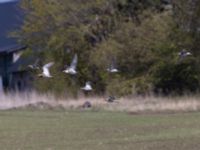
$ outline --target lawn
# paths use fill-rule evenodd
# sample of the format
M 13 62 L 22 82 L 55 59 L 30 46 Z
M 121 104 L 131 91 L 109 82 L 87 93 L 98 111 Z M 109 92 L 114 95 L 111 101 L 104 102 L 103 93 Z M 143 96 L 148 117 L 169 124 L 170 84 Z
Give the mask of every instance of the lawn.
M 133 115 L 127 113 L 109 112 L 102 111 L 98 112 L 86 111 L 59 111 L 41 110 L 37 111 L 27 110 L 9 110 L 0 112 L 0 142 L 1 150 L 178 150 L 176 149 L 185 150 L 200 150 L 200 113 L 169 114 Z

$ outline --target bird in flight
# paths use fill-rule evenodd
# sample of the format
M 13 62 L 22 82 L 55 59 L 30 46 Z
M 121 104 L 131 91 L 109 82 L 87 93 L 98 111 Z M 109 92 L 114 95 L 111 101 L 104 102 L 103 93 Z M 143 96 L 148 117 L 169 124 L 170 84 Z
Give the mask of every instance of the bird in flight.
M 178 53 L 179 57 L 182 58 L 192 55 L 191 52 L 187 51 L 184 49 Z
M 120 71 L 117 69 L 115 64 L 116 64 L 114 60 L 113 60 L 109 67 L 108 66 L 107 71 L 111 73 L 116 73 Z
M 92 91 L 92 87 L 90 82 L 88 80 L 85 84 L 85 86 L 81 88 L 82 90 L 87 91 Z
M 39 59 L 38 59 L 33 63 L 35 64 L 32 64 L 28 65 L 28 67 L 34 70 L 36 69 L 40 69 L 39 64 Z
M 77 66 L 78 61 L 78 57 L 76 53 L 69 67 L 68 67 L 62 72 L 73 75 L 77 74 L 76 68 Z
M 42 74 L 37 75 L 40 77 L 52 78 L 50 77 L 52 77 L 50 73 L 49 68 L 54 65 L 54 62 L 50 62 L 50 63 L 44 65 L 42 68 L 43 71 Z

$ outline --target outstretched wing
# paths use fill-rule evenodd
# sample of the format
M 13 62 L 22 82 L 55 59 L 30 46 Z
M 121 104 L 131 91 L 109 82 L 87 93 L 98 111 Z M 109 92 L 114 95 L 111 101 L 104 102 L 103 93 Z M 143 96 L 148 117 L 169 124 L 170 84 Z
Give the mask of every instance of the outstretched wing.
M 32 64 L 28 65 L 29 68 L 34 69 L 40 69 L 39 62 L 41 60 L 37 59 L 36 60 L 34 63 L 35 64 Z
M 113 60 L 110 65 L 110 68 L 111 70 L 117 68 L 115 66 L 115 62 Z
M 70 65 L 70 68 L 73 68 L 75 70 L 77 66 L 78 58 L 77 54 L 76 53 Z
M 87 90 L 92 90 L 91 82 L 89 81 L 87 81 L 85 86 Z
M 54 64 L 54 62 L 50 62 L 50 63 L 44 65 L 43 68 L 43 72 L 46 76 L 50 76 L 49 68 Z
M 43 67 L 44 68 L 42 69 L 47 68 L 47 69 L 54 65 L 54 62 L 50 62 L 50 63 L 44 65 Z
M 39 66 L 39 64 L 40 60 L 38 59 L 36 59 L 33 65 L 37 67 Z
M 48 68 L 43 68 L 43 74 L 46 76 L 50 76 L 50 73 Z

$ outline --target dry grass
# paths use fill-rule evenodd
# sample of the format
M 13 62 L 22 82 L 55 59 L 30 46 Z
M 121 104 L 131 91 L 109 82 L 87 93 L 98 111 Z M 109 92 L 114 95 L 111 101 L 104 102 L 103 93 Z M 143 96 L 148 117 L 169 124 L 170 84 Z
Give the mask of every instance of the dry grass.
M 92 108 L 90 109 L 113 111 L 122 111 L 134 113 L 147 113 L 152 112 L 150 113 L 159 112 L 181 112 L 196 111 L 200 110 L 200 99 L 196 96 L 188 96 L 168 98 L 164 97 L 142 97 L 122 98 L 118 99 L 112 103 L 108 103 L 105 99 L 107 98 L 101 97 L 84 97 L 82 96 L 77 99 L 58 99 L 53 96 L 49 94 L 43 95 L 41 95 L 35 92 L 31 92 L 33 93 L 25 93 L 21 94 L 17 93 L 13 94 L 1 94 L 0 101 L 0 109 L 3 110 L 17 108 L 24 108 L 28 107 L 41 108 L 49 108 L 54 109 L 52 108 L 74 109 L 82 109 L 82 107 L 83 103 L 87 101 L 91 102 L 92 106 Z
M 137 98 L 133 98 L 133 100 L 122 99 L 119 103 L 120 104 L 116 107 L 118 110 L 131 112 L 134 113 L 141 113 L 150 112 L 154 113 L 159 112 L 183 112 L 196 111 L 200 110 L 200 99 L 193 97 L 184 96 L 184 97 L 169 98 L 159 97 L 155 97 Z M 112 111 L 112 108 L 111 109 Z

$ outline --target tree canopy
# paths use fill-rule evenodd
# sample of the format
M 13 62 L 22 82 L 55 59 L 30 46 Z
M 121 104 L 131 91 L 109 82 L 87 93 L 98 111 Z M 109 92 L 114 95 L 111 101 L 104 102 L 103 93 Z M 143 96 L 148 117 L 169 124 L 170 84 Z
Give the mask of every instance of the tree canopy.
M 181 94 L 185 92 L 197 92 L 199 88 L 199 81 L 200 77 L 199 70 L 199 55 L 200 11 L 199 1 L 190 0 L 185 4 L 182 0 L 171 1 L 157 0 L 62 0 L 22 0 L 21 6 L 24 11 L 25 17 L 24 23 L 20 30 L 15 33 L 21 43 L 27 45 L 30 55 L 37 55 L 43 65 L 50 60 L 56 62 L 52 69 L 54 78 L 47 80 L 41 79 L 35 80 L 35 87 L 40 91 L 52 91 L 59 94 L 77 95 L 86 81 L 90 81 L 94 87 L 95 94 L 113 94 L 121 96 L 133 94 L 148 94 L 152 92 L 168 94 L 172 93 Z M 76 53 L 78 56 L 77 76 L 73 77 L 62 72 L 64 66 L 70 63 Z M 119 71 L 118 73 L 109 73 L 106 69 L 114 62 Z M 193 55 L 181 58 L 178 54 L 182 49 L 187 49 Z

